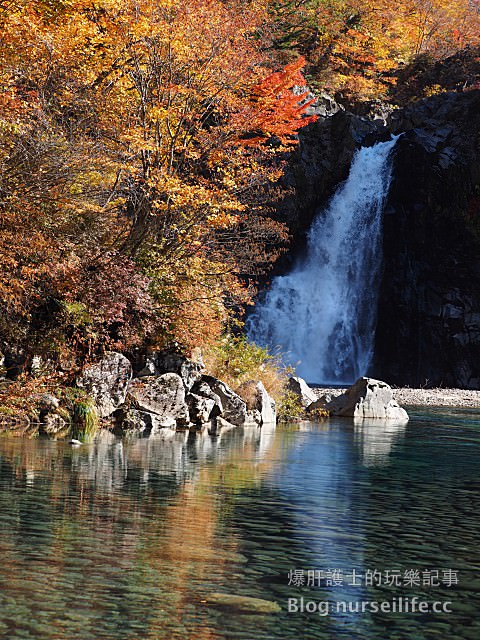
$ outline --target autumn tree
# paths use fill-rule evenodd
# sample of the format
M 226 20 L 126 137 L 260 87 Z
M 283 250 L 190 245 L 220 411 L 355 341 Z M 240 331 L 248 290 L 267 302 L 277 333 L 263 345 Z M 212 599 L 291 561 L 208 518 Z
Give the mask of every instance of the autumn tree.
M 26 356 L 45 351 L 54 359 L 86 358 L 106 347 L 130 349 L 148 340 L 161 344 L 174 340 L 186 346 L 215 338 L 223 328 L 231 307 L 250 301 L 250 282 L 274 259 L 286 231 L 269 216 L 269 186 L 280 176 L 282 155 L 295 143 L 295 132 L 305 123 L 303 96 L 292 96 L 293 82 L 303 83 L 299 64 L 272 75 L 259 35 L 266 18 L 265 7 L 254 2 L 111 0 L 47 0 L 0 5 L 2 51 L 0 109 L 0 251 L 5 268 L 0 278 L 1 307 L 0 350 L 18 349 Z
M 309 68 L 309 82 L 318 90 L 326 89 L 351 106 L 356 102 L 364 100 L 387 99 L 396 81 L 397 69 L 414 61 L 416 57 L 428 55 L 434 61 L 453 54 L 465 46 L 480 44 L 480 12 L 477 0 L 403 0 L 393 4 L 386 0 L 272 0 L 270 7 L 274 23 L 281 32 L 272 40 L 281 49 L 289 42 L 299 53 L 307 56 Z

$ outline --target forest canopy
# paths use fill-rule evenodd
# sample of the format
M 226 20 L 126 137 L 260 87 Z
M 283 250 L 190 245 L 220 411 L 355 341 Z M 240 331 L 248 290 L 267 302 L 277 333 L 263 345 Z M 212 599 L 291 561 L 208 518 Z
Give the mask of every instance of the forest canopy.
M 238 311 L 251 302 L 259 276 L 268 271 L 289 240 L 286 228 L 274 214 L 284 164 L 297 141 L 298 130 L 316 120 L 308 113 L 307 84 L 315 91 L 329 91 L 349 106 L 372 100 L 393 100 L 399 72 L 425 56 L 433 63 L 480 43 L 480 6 L 478 0 L 401 0 L 393 5 L 385 0 L 0 0 L 0 352 L 27 364 L 35 354 L 43 356 L 68 373 L 106 349 L 133 350 L 149 344 L 162 347 L 175 345 L 185 351 L 215 342 Z M 428 85 L 422 92 L 436 92 L 442 87 Z

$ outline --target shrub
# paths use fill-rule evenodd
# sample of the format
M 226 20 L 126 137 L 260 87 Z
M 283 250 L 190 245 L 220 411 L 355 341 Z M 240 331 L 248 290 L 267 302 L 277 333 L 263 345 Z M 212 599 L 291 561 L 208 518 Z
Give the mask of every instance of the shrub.
M 281 422 L 294 422 L 305 418 L 305 412 L 300 400 L 299 396 L 292 391 L 285 389 L 282 394 L 277 404 L 277 420 Z
M 84 442 L 90 442 L 94 437 L 99 427 L 99 418 L 96 406 L 93 400 L 87 397 L 87 398 L 81 400 L 77 400 L 74 405 L 72 420 L 72 436 L 75 438 Z
M 61 390 L 61 403 L 65 407 L 64 411 L 69 413 L 70 420 L 68 420 L 62 415 L 66 421 L 71 423 L 71 433 L 72 437 L 87 443 L 92 440 L 98 430 L 100 421 L 95 403 L 91 397 L 82 389 L 68 387 Z
M 275 401 L 279 402 L 283 394 L 288 372 L 278 355 L 269 354 L 268 350 L 248 341 L 245 336 L 234 336 L 227 334 L 217 343 L 205 351 L 204 360 L 208 373 L 222 380 L 236 391 L 244 382 L 261 380 L 267 391 Z

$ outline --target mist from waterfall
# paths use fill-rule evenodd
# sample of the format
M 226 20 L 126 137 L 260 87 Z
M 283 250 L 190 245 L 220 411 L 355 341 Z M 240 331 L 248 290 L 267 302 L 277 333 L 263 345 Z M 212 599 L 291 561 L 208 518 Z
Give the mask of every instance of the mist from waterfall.
M 337 190 L 326 209 L 317 215 L 309 232 L 306 253 L 289 274 L 274 278 L 270 289 L 247 321 L 248 337 L 258 344 L 281 352 L 288 363 L 296 367 L 297 373 L 309 382 L 327 384 L 350 384 L 368 371 L 373 355 L 382 254 L 382 220 L 383 204 L 389 188 L 391 176 L 390 154 L 397 138 L 356 151 L 348 178 Z

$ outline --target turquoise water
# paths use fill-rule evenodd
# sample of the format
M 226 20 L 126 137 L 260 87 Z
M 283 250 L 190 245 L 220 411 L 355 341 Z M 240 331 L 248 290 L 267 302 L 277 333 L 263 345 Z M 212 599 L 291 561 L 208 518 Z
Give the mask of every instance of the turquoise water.
M 205 435 L 120 441 L 106 434 L 99 442 L 73 449 L 61 441 L 0 437 L 0 638 L 31 640 L 245 639 L 249 640 L 332 639 L 480 639 L 480 486 L 480 411 L 445 410 L 414 413 L 408 426 L 389 426 L 340 420 L 281 427 L 276 430 L 235 429 L 215 438 Z M 258 614 L 227 605 L 219 609 L 208 602 L 210 595 L 218 592 L 266 599 L 280 604 L 280 613 Z M 388 612 L 406 602 L 446 608 L 450 611 Z M 316 612 L 299 611 L 301 597 L 305 606 L 318 608 Z M 378 612 L 361 602 L 384 604 Z

